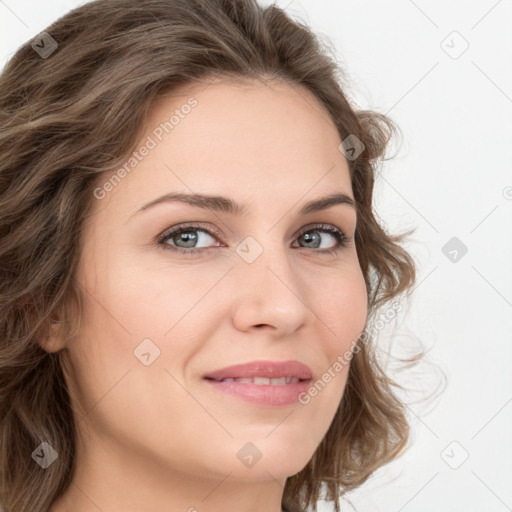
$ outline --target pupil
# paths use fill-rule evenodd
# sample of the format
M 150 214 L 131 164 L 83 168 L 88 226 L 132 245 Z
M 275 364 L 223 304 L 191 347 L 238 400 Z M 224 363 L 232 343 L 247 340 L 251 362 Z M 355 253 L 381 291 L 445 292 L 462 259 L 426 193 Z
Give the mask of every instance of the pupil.
M 180 239 L 185 242 L 185 244 L 189 243 L 190 244 L 185 246 L 187 247 L 193 247 L 194 242 L 198 241 L 197 240 L 197 235 L 194 235 L 193 232 L 184 232 L 180 234 Z
M 315 237 L 317 240 L 315 241 L 319 242 L 319 238 L 317 234 L 312 235 L 308 233 L 307 233 L 303 235 L 304 241 L 308 242 L 313 241 L 314 241 Z M 317 247 L 319 246 L 318 242 L 317 244 L 313 244 L 313 247 Z

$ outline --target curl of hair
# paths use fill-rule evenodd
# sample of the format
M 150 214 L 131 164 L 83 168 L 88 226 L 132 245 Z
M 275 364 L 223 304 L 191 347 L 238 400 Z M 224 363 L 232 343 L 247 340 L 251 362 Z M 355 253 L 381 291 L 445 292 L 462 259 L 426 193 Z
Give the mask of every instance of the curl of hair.
M 412 287 L 416 278 L 413 260 L 399 244 L 401 237 L 386 234 L 373 214 L 372 201 L 376 162 L 381 158 L 396 129 L 390 119 L 376 112 L 355 110 L 344 95 L 344 74 L 309 28 L 274 5 L 264 8 L 254 0 L 96 0 L 74 9 L 45 29 L 58 42 L 58 49 L 45 60 L 27 42 L 19 48 L 0 74 L 0 506 L 7 512 L 45 512 L 70 483 L 73 472 L 75 437 L 72 409 L 62 367 L 61 353 L 47 353 L 36 341 L 46 338 L 53 328 L 63 328 L 66 335 L 73 336 L 80 321 L 81 291 L 73 280 L 82 249 L 81 229 L 93 203 L 92 192 L 96 179 L 116 168 L 134 149 L 149 108 L 158 97 L 178 87 L 212 78 L 284 80 L 298 90 L 303 87 L 314 93 L 336 127 L 342 141 L 351 133 L 362 141 L 366 149 L 349 165 L 358 213 L 356 245 L 368 292 L 368 303 L 371 311 Z M 409 432 L 403 405 L 393 392 L 393 382 L 381 371 L 368 339 L 352 360 L 346 390 L 331 426 L 309 463 L 299 472 L 286 480 L 282 504 L 289 511 L 314 507 L 324 484 L 338 512 L 338 496 L 362 484 L 376 469 L 399 455 L 407 444 Z M 44 440 L 58 452 L 58 461 L 43 470 L 30 455 Z

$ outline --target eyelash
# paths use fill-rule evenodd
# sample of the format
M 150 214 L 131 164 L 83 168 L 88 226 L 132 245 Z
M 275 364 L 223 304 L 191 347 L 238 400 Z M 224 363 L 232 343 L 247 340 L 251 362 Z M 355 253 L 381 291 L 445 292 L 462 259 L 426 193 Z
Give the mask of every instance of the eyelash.
M 180 226 L 170 231 L 166 232 L 158 238 L 158 246 L 164 250 L 168 250 L 190 256 L 199 253 L 206 253 L 215 248 L 197 248 L 185 249 L 170 245 L 164 242 L 183 232 L 194 231 L 201 231 L 205 232 L 210 236 L 215 238 L 221 235 L 214 231 L 213 233 L 203 225 L 199 224 L 189 224 Z M 309 227 L 298 234 L 297 238 L 311 231 L 317 231 L 332 234 L 338 243 L 335 247 L 328 249 L 315 250 L 321 254 L 328 255 L 335 254 L 348 246 L 350 239 L 338 228 L 332 225 L 326 224 L 318 224 Z

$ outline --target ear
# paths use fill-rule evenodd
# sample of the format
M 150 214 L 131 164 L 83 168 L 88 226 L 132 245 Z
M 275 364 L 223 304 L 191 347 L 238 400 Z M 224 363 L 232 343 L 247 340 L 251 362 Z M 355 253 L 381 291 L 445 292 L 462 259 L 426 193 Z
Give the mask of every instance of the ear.
M 67 318 L 70 318 L 70 313 L 73 314 L 66 306 L 61 306 L 59 309 L 53 312 L 43 325 L 41 325 L 38 332 L 35 337 L 36 342 L 46 351 L 52 353 L 57 352 L 66 348 L 70 336 L 69 329 L 70 326 Z
M 70 338 L 76 335 L 76 331 L 71 332 L 71 325 L 69 319 L 77 319 L 78 324 L 73 326 L 79 329 L 80 319 L 80 297 L 72 296 L 61 303 L 39 326 L 33 336 L 33 340 L 45 351 L 51 353 L 59 352 L 67 347 Z M 39 316 L 34 307 L 34 302 L 33 297 L 24 297 L 20 302 L 20 308 L 25 309 L 27 315 L 33 320 Z
M 43 334 L 45 329 L 42 329 L 41 334 L 35 335 L 36 342 L 47 352 L 54 353 L 66 348 L 66 321 L 53 320 L 51 321 L 46 334 Z

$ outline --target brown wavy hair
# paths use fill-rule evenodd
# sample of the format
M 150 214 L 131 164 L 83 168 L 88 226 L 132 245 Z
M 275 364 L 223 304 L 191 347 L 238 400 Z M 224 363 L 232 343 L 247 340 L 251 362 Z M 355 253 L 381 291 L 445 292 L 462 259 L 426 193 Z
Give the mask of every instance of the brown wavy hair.
M 401 294 L 409 295 L 415 280 L 415 263 L 401 243 L 407 234 L 391 235 L 380 226 L 371 204 L 376 170 L 397 128 L 390 118 L 377 112 L 355 109 L 346 97 L 347 80 L 327 46 L 302 21 L 292 18 L 275 5 L 264 8 L 254 0 L 96 0 L 72 10 L 45 29 L 59 46 L 44 59 L 28 41 L 17 50 L 0 75 L 0 506 L 7 512 L 45 512 L 71 482 L 76 437 L 72 409 L 61 364 L 62 352 L 48 353 L 35 341 L 46 338 L 55 326 L 63 326 L 70 337 L 81 320 L 70 314 L 70 304 L 81 304 L 80 291 L 73 280 L 82 249 L 81 228 L 93 202 L 92 188 L 102 173 L 111 173 L 135 149 L 148 109 L 159 96 L 178 87 L 217 76 L 234 79 L 275 79 L 309 89 L 329 112 L 342 140 L 354 134 L 366 147 L 356 160 L 348 160 L 358 217 L 355 237 L 359 261 L 367 285 L 369 315 Z M 287 511 L 315 507 L 318 499 L 332 500 L 338 512 L 338 497 L 362 484 L 375 470 L 400 455 L 408 445 L 409 431 L 404 405 L 393 388 L 398 385 L 379 366 L 373 340 L 368 337 L 353 356 L 344 394 L 331 426 L 306 467 L 286 480 L 282 504 Z M 58 452 L 58 462 L 43 470 L 30 455 L 45 440 Z

